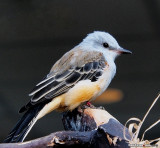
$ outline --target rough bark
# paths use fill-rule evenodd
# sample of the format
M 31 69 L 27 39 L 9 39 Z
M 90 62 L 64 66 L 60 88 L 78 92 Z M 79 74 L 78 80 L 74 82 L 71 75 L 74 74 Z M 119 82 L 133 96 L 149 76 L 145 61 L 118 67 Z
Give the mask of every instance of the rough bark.
M 63 123 L 65 131 L 56 132 L 44 137 L 43 137 L 33 140 L 26 142 L 20 143 L 0 144 L 0 148 L 26 148 L 30 147 L 35 148 L 44 148 L 48 147 L 57 148 L 66 148 L 64 147 L 78 148 L 83 146 L 83 148 L 116 148 L 127 148 L 129 147 L 127 142 L 125 138 L 124 137 L 124 129 L 125 127 L 117 120 L 106 111 L 105 110 L 100 108 L 96 108 L 93 106 L 89 107 L 83 106 L 82 108 L 76 109 L 72 112 L 67 112 L 63 113 L 62 118 Z M 129 134 L 127 129 L 125 129 L 126 131 L 126 136 L 129 140 L 131 137 Z

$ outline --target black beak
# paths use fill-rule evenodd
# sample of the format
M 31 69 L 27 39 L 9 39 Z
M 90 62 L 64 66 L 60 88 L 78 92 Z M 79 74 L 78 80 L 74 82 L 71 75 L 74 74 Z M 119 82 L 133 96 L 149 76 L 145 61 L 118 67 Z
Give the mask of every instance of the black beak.
M 132 54 L 132 52 L 128 50 L 122 48 L 118 48 L 120 49 L 117 49 L 117 53 L 118 52 L 121 54 Z

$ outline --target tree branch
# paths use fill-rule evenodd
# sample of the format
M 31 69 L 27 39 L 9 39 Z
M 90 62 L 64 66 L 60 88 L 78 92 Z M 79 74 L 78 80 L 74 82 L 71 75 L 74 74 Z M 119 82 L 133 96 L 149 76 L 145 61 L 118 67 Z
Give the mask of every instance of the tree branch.
M 83 146 L 83 148 L 109 148 L 107 147 L 114 148 L 121 148 L 119 147 L 127 148 L 129 147 L 127 142 L 123 135 L 124 129 L 125 127 L 117 120 L 106 111 L 102 109 L 98 108 L 98 109 L 93 106 L 90 108 L 84 106 L 81 108 L 73 110 L 75 111 L 63 113 L 62 122 L 63 120 L 64 129 L 67 131 L 56 132 L 44 137 L 43 137 L 33 140 L 26 142 L 20 143 L 0 144 L 0 148 L 26 148 L 30 147 L 35 148 L 44 148 L 48 147 L 57 148 L 62 148 L 67 147 L 78 148 Z M 129 134 L 127 129 L 125 129 L 126 131 L 126 136 L 129 140 L 131 137 Z

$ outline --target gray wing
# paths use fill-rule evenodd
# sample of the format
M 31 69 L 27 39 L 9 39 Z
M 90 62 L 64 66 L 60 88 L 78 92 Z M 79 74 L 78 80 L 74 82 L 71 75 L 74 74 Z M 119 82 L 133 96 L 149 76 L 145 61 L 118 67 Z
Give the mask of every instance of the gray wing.
M 92 82 L 97 81 L 97 79 L 101 76 L 103 72 L 103 68 L 104 68 L 106 64 L 105 63 L 104 58 L 102 58 L 99 60 L 87 63 L 80 67 L 77 67 L 71 68 L 67 70 L 62 73 L 56 74 L 49 77 L 47 77 L 38 84 L 36 86 L 29 95 L 33 97 L 31 99 L 29 103 L 29 104 L 25 105 L 26 109 L 31 105 L 34 105 L 41 102 L 48 100 L 48 101 L 62 94 L 63 94 L 73 87 L 74 87 L 77 82 L 88 79 L 92 81 Z M 20 112 L 23 112 L 23 110 L 21 111 L 20 109 Z

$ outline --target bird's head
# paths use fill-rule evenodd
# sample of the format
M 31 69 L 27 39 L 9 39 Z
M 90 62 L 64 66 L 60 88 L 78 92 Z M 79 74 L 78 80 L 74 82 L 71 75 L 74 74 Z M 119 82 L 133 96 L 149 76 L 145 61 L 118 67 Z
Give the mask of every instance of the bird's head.
M 122 54 L 131 54 L 132 52 L 121 47 L 120 47 L 118 43 L 114 37 L 108 33 L 100 31 L 95 31 L 92 33 L 88 34 L 86 38 L 85 37 L 80 45 L 87 46 L 88 46 L 88 49 L 99 51 L 103 53 L 106 57 L 110 57 L 114 59 L 119 55 Z

